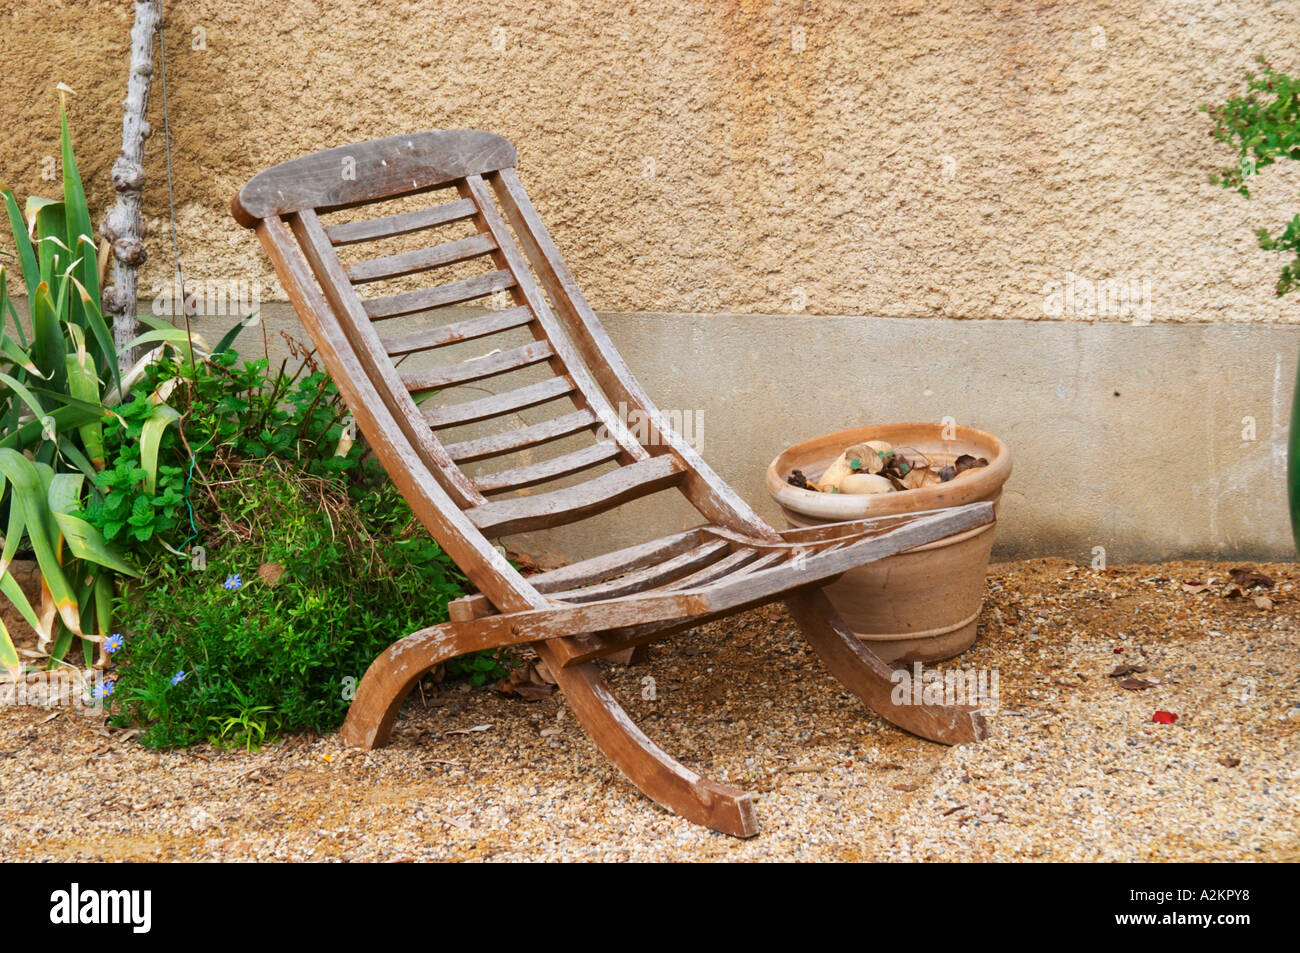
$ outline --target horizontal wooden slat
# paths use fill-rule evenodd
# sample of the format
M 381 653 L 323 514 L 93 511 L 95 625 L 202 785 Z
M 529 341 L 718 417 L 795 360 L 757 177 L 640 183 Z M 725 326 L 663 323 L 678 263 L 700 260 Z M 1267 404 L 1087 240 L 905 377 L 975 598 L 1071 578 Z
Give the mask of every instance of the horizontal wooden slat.
M 530 577 L 530 581 L 539 592 L 552 593 L 592 584 L 660 562 L 696 547 L 703 539 L 700 527 L 694 528 L 597 556 Z
M 554 355 L 549 342 L 542 340 L 518 347 L 451 364 L 413 373 L 401 375 L 401 381 L 408 391 L 414 392 L 431 390 L 466 383 L 540 363 Z
M 521 306 L 447 324 L 442 326 L 381 339 L 381 344 L 390 356 L 400 356 L 486 336 L 526 324 L 534 319 L 528 307 Z
M 406 234 L 469 218 L 476 214 L 476 207 L 471 199 L 461 199 L 429 208 L 327 227 L 325 231 L 332 244 L 338 246 Z
M 700 543 L 702 536 L 700 527 L 692 529 L 597 556 L 528 577 L 529 581 L 538 592 L 551 593 L 599 582 L 664 560 L 694 547 Z M 453 601 L 447 605 L 451 621 L 466 621 L 492 614 L 495 610 L 488 598 L 480 593 L 474 593 Z
M 585 408 L 529 426 L 472 440 L 449 444 L 444 447 L 451 459 L 459 463 L 483 459 L 508 453 L 577 433 L 595 425 L 597 421 L 593 412 Z
M 774 566 L 790 557 L 789 553 L 777 551 L 763 553 L 755 560 L 746 563 L 734 572 L 728 574 L 728 578 L 734 578 Z
M 584 470 L 616 458 L 620 452 L 619 446 L 611 441 L 602 441 L 569 453 L 561 455 L 534 464 L 517 467 L 474 478 L 475 488 L 484 493 L 532 485 Z
M 508 535 L 570 522 L 605 511 L 625 501 L 643 496 L 679 482 L 685 474 L 684 468 L 673 455 L 665 454 L 628 465 L 575 486 L 536 495 L 490 502 L 465 510 L 466 515 L 487 535 Z
M 849 544 L 836 543 L 831 547 L 799 560 L 791 559 L 778 565 L 724 579 L 704 589 L 694 590 L 706 598 L 708 611 L 719 611 L 760 602 L 775 594 L 830 579 L 854 567 L 938 540 L 993 521 L 993 503 L 980 502 L 938 511 L 933 515 L 920 518 L 879 536 L 870 536 Z M 471 513 L 480 507 L 465 511 Z
M 435 246 L 359 261 L 344 265 L 344 272 L 354 285 L 418 273 L 464 261 L 489 253 L 497 247 L 490 235 L 481 233 Z
M 422 415 L 431 427 L 438 428 L 481 421 L 517 411 L 553 400 L 573 392 L 574 384 L 566 377 L 556 377 L 511 391 L 445 407 L 422 409 Z
M 658 563 L 605 582 L 583 588 L 567 591 L 557 596 L 564 601 L 583 603 L 618 597 L 644 591 L 664 585 L 711 563 L 718 561 L 728 550 L 728 543 L 720 540 L 711 540 L 703 543 L 694 549 Z
M 868 518 L 789 529 L 781 532 L 782 539 L 788 542 L 814 544 L 830 540 L 881 534 L 911 521 L 941 511 L 933 510 L 927 510 L 908 513 Z
M 674 580 L 667 588 L 677 590 L 698 587 L 728 575 L 749 563 L 753 562 L 758 554 L 757 550 L 746 548 L 732 552 L 724 558 L 687 576 Z M 778 558 L 782 558 L 782 554 L 773 554 Z
M 515 280 L 508 270 L 503 269 L 435 287 L 370 299 L 363 302 L 367 314 L 373 319 L 380 320 L 419 312 L 442 306 L 462 303 L 478 299 L 515 286 Z

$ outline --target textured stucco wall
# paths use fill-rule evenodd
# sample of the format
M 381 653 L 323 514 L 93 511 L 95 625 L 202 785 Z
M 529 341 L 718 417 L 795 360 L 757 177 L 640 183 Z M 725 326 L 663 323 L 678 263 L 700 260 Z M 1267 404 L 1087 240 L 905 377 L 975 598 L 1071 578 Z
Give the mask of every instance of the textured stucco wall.
M 1257 250 L 1252 231 L 1293 215 L 1300 170 L 1270 169 L 1251 203 L 1205 183 L 1225 157 L 1195 106 L 1230 95 L 1258 52 L 1268 53 L 1280 68 L 1299 70 L 1300 2 L 1187 0 L 802 2 L 798 3 L 539 0 L 471 4 L 385 0 L 184 0 L 165 5 L 180 241 L 188 274 L 211 279 L 264 279 L 268 298 L 278 294 L 254 241 L 227 217 L 227 200 L 247 177 L 268 164 L 314 149 L 421 127 L 480 127 L 506 134 L 520 147 L 521 173 L 597 308 L 609 311 L 850 314 L 1042 319 L 1047 283 L 1067 279 L 1138 281 L 1145 316 L 1155 321 L 1293 321 L 1297 307 L 1270 295 L 1280 259 Z M 72 118 L 92 204 L 101 211 L 111 198 L 106 178 L 118 138 L 131 4 L 125 0 L 0 2 L 0 179 L 22 194 L 51 191 L 40 160 L 56 153 L 55 82 L 73 85 Z M 157 222 L 144 290 L 168 272 L 162 136 L 149 142 L 147 212 Z M 156 91 L 150 117 L 161 130 L 161 98 Z

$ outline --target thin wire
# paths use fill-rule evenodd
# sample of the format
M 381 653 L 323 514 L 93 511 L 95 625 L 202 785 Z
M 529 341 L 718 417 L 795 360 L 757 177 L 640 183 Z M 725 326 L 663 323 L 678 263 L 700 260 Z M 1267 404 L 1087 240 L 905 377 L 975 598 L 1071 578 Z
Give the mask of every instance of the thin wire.
M 194 350 L 179 250 L 175 211 L 165 59 L 165 43 L 161 17 L 157 27 L 160 58 L 160 74 L 162 90 L 165 146 L 170 224 L 173 253 L 174 271 L 181 301 L 181 310 L 185 320 L 190 362 L 194 364 Z M 190 494 L 197 457 L 190 453 L 189 467 L 184 487 L 184 495 L 192 533 L 179 547 L 183 551 L 199 534 L 194 515 Z M 194 386 L 197 394 L 197 368 L 193 368 L 195 377 Z M 173 320 L 175 316 L 175 302 L 173 297 Z
M 184 280 L 179 252 L 175 210 L 167 86 L 165 62 L 165 44 L 161 19 L 157 28 L 160 57 L 160 74 L 162 89 L 164 120 L 164 137 L 167 175 L 169 210 L 174 268 L 181 300 L 181 309 L 186 323 L 187 337 L 191 335 L 184 285 Z M 173 298 L 173 318 L 175 315 L 175 302 Z M 192 339 L 190 345 L 192 357 Z

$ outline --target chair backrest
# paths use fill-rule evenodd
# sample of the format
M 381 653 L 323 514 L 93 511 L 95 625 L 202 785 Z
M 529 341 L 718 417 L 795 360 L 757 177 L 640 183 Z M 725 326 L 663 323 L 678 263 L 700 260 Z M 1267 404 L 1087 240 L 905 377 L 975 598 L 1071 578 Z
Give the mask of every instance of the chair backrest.
M 592 516 L 629 500 L 675 486 L 712 523 L 755 536 L 775 535 L 668 425 L 628 370 L 586 301 L 514 173 L 517 152 L 505 138 L 476 130 L 441 130 L 398 136 L 323 151 L 276 165 L 252 178 L 231 203 L 236 220 L 256 230 L 315 345 L 374 452 L 435 538 L 500 611 L 544 606 L 546 600 L 502 558 L 488 538 L 560 525 Z M 476 341 L 486 348 L 510 334 L 526 343 L 405 373 L 398 367 L 413 356 L 443 355 L 462 342 Z M 583 446 L 539 461 L 471 474 L 465 467 L 561 440 Z M 322 215 L 399 200 L 402 211 L 327 224 Z M 491 382 L 501 389 L 436 408 L 433 401 L 468 385 L 482 390 Z M 383 248 L 397 238 L 406 246 L 431 234 L 433 243 L 391 253 L 356 257 L 357 247 Z M 514 424 L 521 410 L 559 407 L 562 411 L 532 424 Z M 439 436 L 470 424 L 480 432 L 505 423 L 506 429 L 448 442 Z M 611 400 L 642 423 L 634 429 L 612 409 Z M 505 294 L 507 307 L 483 310 L 483 300 Z M 603 472 L 574 486 L 571 476 L 599 467 Z M 451 280 L 409 288 L 431 275 Z M 374 284 L 391 292 L 362 296 Z M 468 234 L 442 241 L 455 228 Z

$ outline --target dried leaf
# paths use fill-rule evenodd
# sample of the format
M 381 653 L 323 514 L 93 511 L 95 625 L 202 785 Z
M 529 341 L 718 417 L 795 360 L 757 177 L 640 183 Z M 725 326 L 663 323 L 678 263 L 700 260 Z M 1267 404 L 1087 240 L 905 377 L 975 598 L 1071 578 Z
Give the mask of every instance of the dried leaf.
M 983 457 L 975 457 L 969 454 L 961 454 L 955 460 L 953 466 L 955 471 L 954 476 L 969 470 L 988 466 L 988 460 Z
M 1118 685 L 1123 689 L 1134 691 L 1141 691 L 1153 687 L 1157 683 L 1138 678 L 1124 678 Z
M 489 730 L 492 726 L 491 724 L 474 725 L 468 728 L 456 729 L 449 729 L 443 732 L 444 736 L 449 735 L 467 735 L 472 733 L 481 732 Z
M 1237 567 L 1229 571 L 1229 575 L 1233 582 L 1243 590 L 1259 587 L 1264 588 L 1273 588 L 1274 580 L 1248 567 Z
M 911 447 L 895 449 L 893 458 L 901 471 L 922 467 L 930 467 L 932 462 L 929 457 L 915 448 Z
M 549 698 L 555 690 L 555 685 L 544 678 L 539 672 L 536 662 L 530 661 L 513 669 L 493 686 L 494 690 L 502 694 L 517 696 L 529 701 L 535 701 Z
M 877 452 L 866 443 L 852 446 L 846 449 L 845 454 L 851 469 L 856 473 L 865 473 L 872 474 L 879 473 L 885 464 Z
M 1195 580 L 1181 582 L 1181 587 L 1183 591 L 1193 594 L 1200 594 L 1210 589 L 1208 582 L 1203 582 Z
M 1137 664 L 1124 663 L 1117 665 L 1107 677 L 1114 678 L 1122 678 L 1135 673 L 1143 673 L 1147 670 L 1145 665 Z
M 928 467 L 922 465 L 910 468 L 903 478 L 902 482 L 907 489 L 914 489 L 919 488 L 925 484 L 926 476 L 929 472 Z
M 1241 759 L 1233 756 L 1222 756 L 1216 760 L 1219 764 L 1227 768 L 1235 768 L 1241 764 Z

